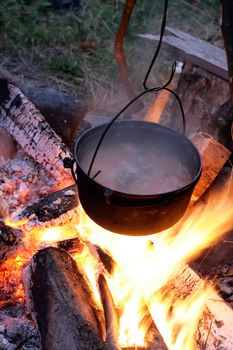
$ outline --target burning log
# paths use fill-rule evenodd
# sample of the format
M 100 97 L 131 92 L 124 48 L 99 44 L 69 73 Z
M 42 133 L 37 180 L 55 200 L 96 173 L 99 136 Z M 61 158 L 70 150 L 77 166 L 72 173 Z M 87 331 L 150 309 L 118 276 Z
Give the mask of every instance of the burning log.
M 18 88 L 4 80 L 0 80 L 0 119 L 7 130 L 25 151 L 30 156 L 36 161 L 47 169 L 58 181 L 65 180 L 69 183 L 73 183 L 70 172 L 64 169 L 63 164 L 63 159 L 70 156 L 70 153 L 61 140 L 50 127 L 45 119 L 35 107 Z
M 87 280 L 83 272 L 76 264 L 66 251 L 56 248 L 51 247 L 40 251 L 33 257 L 31 262 L 24 272 L 24 279 L 29 309 L 36 318 L 41 336 L 43 346 L 45 350 L 61 350 L 65 349 L 74 350 L 79 349 L 88 350 L 103 349 L 103 338 L 105 337 L 103 315 L 95 302 Z
M 18 248 L 13 246 L 17 246 L 19 236 L 21 236 L 21 230 L 17 229 L 15 229 L 2 223 L 0 225 L 0 262 L 5 258 L 6 254 L 12 251 L 13 249 L 14 251 Z
M 229 307 L 223 299 L 216 293 L 207 303 L 206 307 L 210 311 L 211 315 L 209 322 L 209 329 L 204 328 L 201 332 L 202 334 L 201 336 L 205 344 L 205 350 L 211 350 L 215 348 L 215 344 L 219 344 L 224 349 L 233 349 L 233 336 L 231 326 L 233 314 L 233 310 Z M 187 296 L 196 291 L 200 290 L 204 290 L 206 282 L 193 270 L 187 265 L 184 265 L 179 271 L 172 283 L 174 283 L 177 293 L 177 297 L 182 298 Z
M 211 184 L 220 172 L 227 160 L 230 155 L 230 151 L 225 147 L 207 134 L 203 133 L 199 133 L 192 135 L 191 140 L 198 149 L 202 159 L 202 172 L 201 177 L 198 183 L 195 187 L 193 194 L 193 198 L 199 199 L 201 196 Z
M 108 350 L 121 350 L 118 340 L 119 334 L 119 329 L 118 318 L 112 297 L 111 293 L 110 292 L 106 281 L 104 275 L 100 274 L 98 281 L 101 299 L 103 305 L 105 318 L 106 330 L 106 336 L 105 349 Z
M 45 226 L 58 225 L 74 220 L 76 223 L 78 220 L 78 202 L 79 204 L 77 187 L 75 184 L 64 189 L 54 192 L 50 194 L 44 198 L 33 204 L 28 206 L 20 212 L 14 215 L 12 219 L 14 221 L 20 221 L 25 219 L 29 219 L 30 226 Z
M 108 251 L 107 251 L 100 247 L 96 245 L 94 246 L 96 250 L 100 260 L 103 264 L 105 268 L 108 272 L 110 275 L 113 272 L 114 266 L 116 263 L 113 258 Z
M 110 274 L 113 272 L 114 266 L 116 263 L 108 251 L 96 245 L 91 244 L 90 242 L 86 242 L 93 255 L 98 259 L 100 263 L 102 263 L 107 272 Z M 71 254 L 77 253 L 81 253 L 85 245 L 86 245 L 84 241 L 79 238 L 81 237 L 77 237 L 69 239 L 58 242 L 57 246 L 60 248 L 65 250 Z

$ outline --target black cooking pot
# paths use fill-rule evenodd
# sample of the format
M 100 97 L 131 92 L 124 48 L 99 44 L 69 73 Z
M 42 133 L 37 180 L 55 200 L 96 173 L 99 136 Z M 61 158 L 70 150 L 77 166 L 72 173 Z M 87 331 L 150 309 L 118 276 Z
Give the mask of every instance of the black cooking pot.
M 156 194 L 156 187 L 154 190 L 154 194 L 142 195 L 123 193 L 110 188 L 106 188 L 98 182 L 98 175 L 95 179 L 91 178 L 96 175 L 96 170 L 92 170 L 90 176 L 87 175 L 89 166 L 91 162 L 93 154 L 102 135 L 108 124 L 101 125 L 90 129 L 86 132 L 77 140 L 74 151 L 74 159 L 72 163 L 72 173 L 77 184 L 81 203 L 86 213 L 99 225 L 113 232 L 129 235 L 147 235 L 162 231 L 172 226 L 183 216 L 189 203 L 193 190 L 201 175 L 201 161 L 199 153 L 195 147 L 185 136 L 174 130 L 158 124 L 141 121 L 121 121 L 114 123 L 108 131 L 103 140 L 98 153 L 110 144 L 117 148 L 119 144 L 124 143 L 141 144 L 155 147 L 168 154 L 176 156 L 179 161 L 189 172 L 191 180 L 185 187 L 165 193 Z

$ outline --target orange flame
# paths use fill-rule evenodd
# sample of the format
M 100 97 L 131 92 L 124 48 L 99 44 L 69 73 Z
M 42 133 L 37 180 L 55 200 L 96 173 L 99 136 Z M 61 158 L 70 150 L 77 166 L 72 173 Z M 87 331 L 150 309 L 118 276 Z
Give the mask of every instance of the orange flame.
M 5 219 L 5 225 L 10 226 L 14 228 L 19 228 L 25 225 L 29 222 L 29 219 L 25 219 L 21 220 L 14 222 L 16 221 L 12 221 L 9 217 Z
M 83 211 L 82 215 L 83 221 L 77 227 L 83 238 L 103 247 L 110 251 L 117 264 L 113 275 L 107 279 L 117 308 L 121 310 L 122 314 L 120 320 L 120 343 L 125 346 L 134 345 L 143 345 L 146 329 L 139 328 L 140 322 L 145 315 L 145 304 L 149 308 L 156 324 L 160 324 L 160 330 L 169 350 L 194 349 L 194 333 L 205 306 L 212 293 L 212 288 L 207 288 L 206 292 L 196 293 L 182 301 L 173 304 L 173 317 L 169 323 L 166 318 L 167 311 L 171 305 L 171 297 L 164 298 L 161 289 L 176 275 L 183 264 L 189 262 L 204 249 L 211 246 L 215 242 L 232 226 L 233 207 L 230 200 L 229 183 L 221 193 L 221 200 L 218 193 L 210 199 L 207 206 L 200 205 L 193 209 L 191 215 L 180 224 L 162 233 L 148 237 L 129 237 L 110 233 L 97 225 L 87 217 Z M 174 331 L 179 325 L 181 329 L 174 344 Z M 162 312 L 164 316 L 158 322 L 157 318 Z M 180 231 L 175 232 L 178 226 Z M 182 313 L 183 320 L 179 319 Z M 182 322 L 182 328 L 179 323 Z

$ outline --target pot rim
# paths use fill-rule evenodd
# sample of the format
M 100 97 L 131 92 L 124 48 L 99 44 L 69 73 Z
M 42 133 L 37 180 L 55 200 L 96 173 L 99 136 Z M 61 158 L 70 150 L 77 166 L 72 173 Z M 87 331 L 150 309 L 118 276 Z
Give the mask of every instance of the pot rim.
M 91 128 L 84 132 L 76 141 L 74 149 L 74 158 L 76 165 L 88 182 L 103 192 L 109 192 L 109 194 L 116 196 L 123 199 L 132 200 L 149 200 L 158 198 L 163 199 L 167 198 L 167 196 L 172 195 L 170 196 L 182 194 L 191 188 L 195 186 L 199 179 L 201 175 L 202 171 L 202 162 L 200 154 L 196 146 L 184 135 L 176 130 L 158 123 L 136 120 L 121 120 L 123 121 L 118 121 L 113 124 L 112 128 L 120 124 L 126 124 L 124 125 L 135 124 L 142 125 L 153 128 L 157 127 L 164 131 L 173 132 L 174 136 L 185 138 L 186 140 L 195 151 L 197 155 L 199 163 L 198 171 L 190 183 L 185 186 L 172 191 L 146 195 L 136 194 L 131 194 L 123 192 L 118 191 L 104 186 L 93 179 L 86 174 L 82 168 L 77 156 L 78 147 L 84 138 L 95 130 L 101 129 L 105 130 L 109 123 L 105 123 Z M 78 187 L 78 181 L 79 180 L 75 179 L 76 183 Z

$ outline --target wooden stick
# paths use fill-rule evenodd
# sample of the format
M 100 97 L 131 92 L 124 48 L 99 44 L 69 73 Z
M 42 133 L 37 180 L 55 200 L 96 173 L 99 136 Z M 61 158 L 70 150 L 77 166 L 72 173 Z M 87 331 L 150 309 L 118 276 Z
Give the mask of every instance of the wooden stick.
M 102 303 L 104 310 L 105 319 L 106 331 L 106 336 L 105 349 L 108 350 L 121 350 L 121 348 L 118 341 L 119 333 L 119 329 L 118 318 L 112 297 L 112 296 L 109 290 L 105 277 L 101 274 L 100 273 L 98 280 L 99 289 Z

